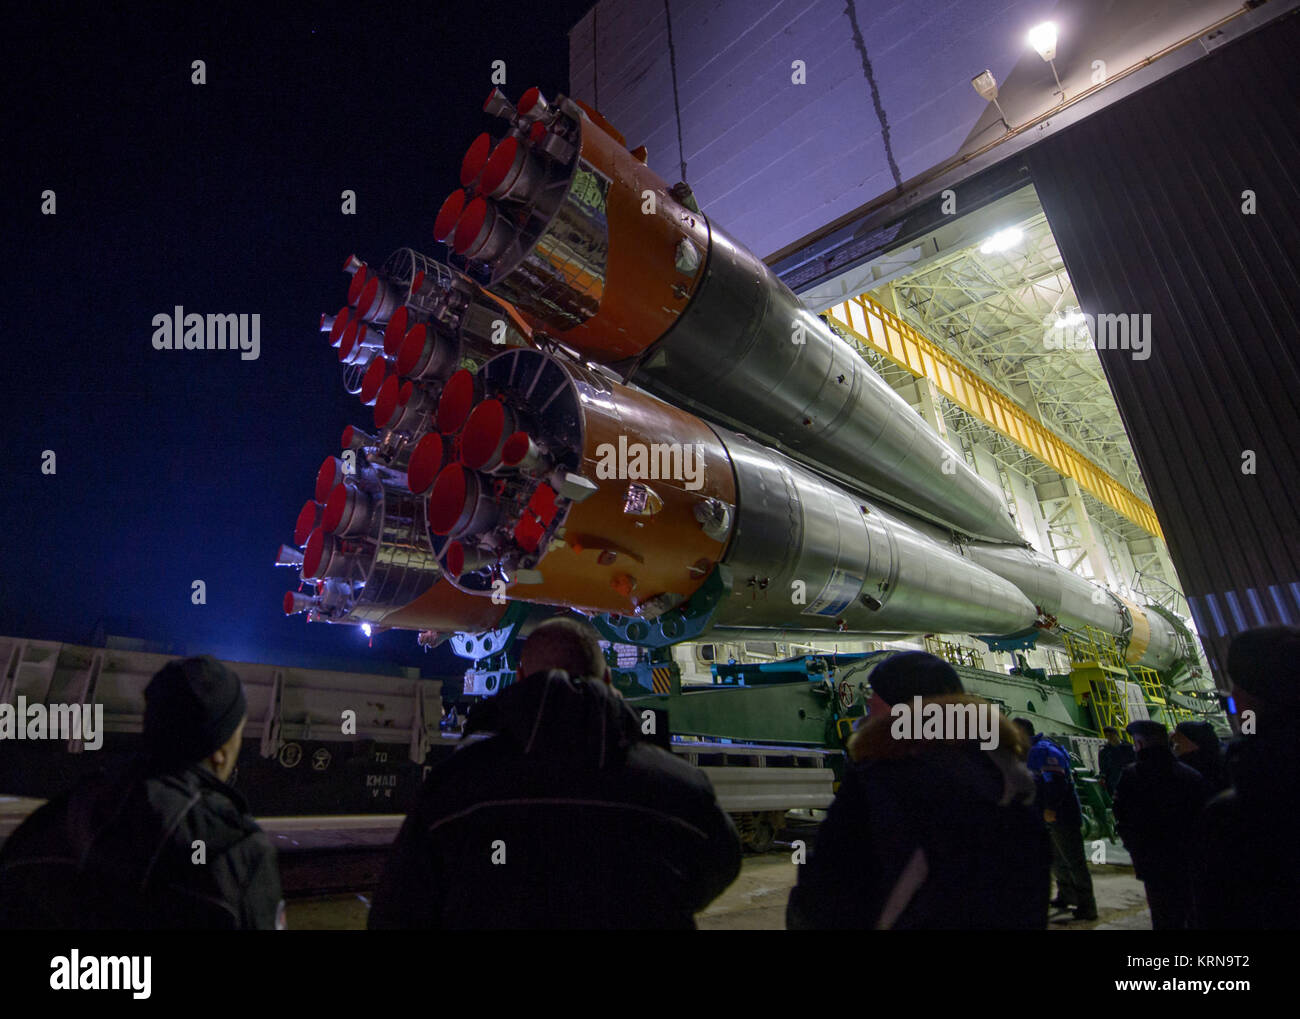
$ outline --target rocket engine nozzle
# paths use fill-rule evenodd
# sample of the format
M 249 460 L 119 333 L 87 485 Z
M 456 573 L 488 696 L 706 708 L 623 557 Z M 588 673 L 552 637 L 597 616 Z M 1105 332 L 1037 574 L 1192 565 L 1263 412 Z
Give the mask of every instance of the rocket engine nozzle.
M 316 597 L 304 594 L 299 592 L 287 591 L 283 599 L 283 610 L 285 615 L 293 615 L 312 610 L 318 606 L 320 600 Z

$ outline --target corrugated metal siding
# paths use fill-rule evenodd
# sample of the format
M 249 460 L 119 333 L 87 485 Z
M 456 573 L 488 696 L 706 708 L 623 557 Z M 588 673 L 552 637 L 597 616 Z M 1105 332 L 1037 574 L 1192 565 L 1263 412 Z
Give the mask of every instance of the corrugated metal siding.
M 1122 349 L 1099 352 L 1212 665 L 1221 675 L 1231 634 L 1273 621 L 1300 624 L 1300 171 L 1300 16 L 1290 15 L 1029 150 L 1029 167 L 1085 314 L 1151 314 L 1150 357 L 1143 362 Z M 1256 215 L 1241 212 L 1246 189 L 1256 194 Z M 1243 474 L 1243 455 L 1255 452 L 1256 474 Z

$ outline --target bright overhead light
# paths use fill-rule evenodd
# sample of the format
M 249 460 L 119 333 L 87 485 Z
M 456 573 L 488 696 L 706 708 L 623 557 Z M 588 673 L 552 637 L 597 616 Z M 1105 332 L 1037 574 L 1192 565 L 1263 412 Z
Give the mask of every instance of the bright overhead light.
M 368 638 L 372 636 L 372 625 L 368 622 L 361 623 L 361 629 L 364 635 Z
M 1065 102 L 1065 94 L 1054 63 L 1054 58 L 1056 54 L 1057 28 L 1053 22 L 1044 22 L 1031 29 L 1027 36 L 1028 43 L 1035 49 L 1042 59 L 1050 65 L 1057 86 L 1055 94 L 1060 95 L 1060 102 Z
M 1046 62 L 1053 61 L 1056 53 L 1057 31 L 1056 25 L 1052 22 L 1045 22 L 1036 26 L 1029 31 L 1027 38 L 1028 43 L 1040 56 Z
M 980 253 L 987 254 L 1004 251 L 1019 243 L 1023 235 L 1020 229 L 1012 227 L 998 231 L 986 240 L 980 247 Z

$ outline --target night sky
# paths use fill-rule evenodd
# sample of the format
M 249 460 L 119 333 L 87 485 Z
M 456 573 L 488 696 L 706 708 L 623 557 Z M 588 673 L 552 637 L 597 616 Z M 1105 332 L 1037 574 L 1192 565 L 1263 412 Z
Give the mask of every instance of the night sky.
M 317 467 L 349 421 L 372 430 L 371 412 L 343 391 L 336 356 L 317 329 L 320 314 L 343 305 L 347 278 L 339 269 L 350 252 L 377 263 L 401 245 L 443 256 L 431 233 L 436 210 L 454 185 L 461 157 L 476 134 L 500 124 L 481 113 L 494 59 L 507 61 L 507 97 L 538 84 L 549 97 L 568 90 L 568 32 L 591 0 L 542 4 L 311 4 L 309 12 L 287 13 L 278 5 L 137 5 L 130 14 L 40 4 L 6 12 L 4 224 L 9 287 L 4 316 L 3 430 L 6 464 L 0 523 L 0 635 L 87 643 L 96 628 L 238 660 L 383 669 L 386 663 L 451 666 L 449 655 L 425 656 L 409 631 L 377 635 L 370 650 L 357 628 L 314 625 L 283 616 L 279 602 L 297 573 L 270 565 L 311 490 Z M 234 351 L 155 351 L 152 318 L 177 306 L 205 314 L 261 314 L 261 357 L 245 361 Z M 207 605 L 190 603 L 194 579 L 206 581 Z M 56 192 L 57 214 L 41 215 L 42 191 Z M 356 191 L 356 215 L 341 214 L 343 189 Z M 191 84 L 192 61 L 205 60 L 207 84 Z M 45 449 L 56 452 L 56 475 L 40 471 Z

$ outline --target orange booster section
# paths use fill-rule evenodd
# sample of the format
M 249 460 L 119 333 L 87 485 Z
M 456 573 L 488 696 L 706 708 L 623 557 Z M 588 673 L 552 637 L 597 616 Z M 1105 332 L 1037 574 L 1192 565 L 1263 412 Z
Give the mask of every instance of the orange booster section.
M 480 632 L 493 629 L 500 621 L 508 605 L 495 603 L 490 600 L 468 595 L 442 578 L 415 600 L 383 617 L 380 624 L 388 627 L 448 633 L 463 631 Z
M 493 92 L 484 108 L 508 121 L 510 128 L 485 157 L 487 135 L 474 142 L 462 166 L 461 185 L 443 204 L 436 231 L 489 290 L 516 307 L 534 328 L 550 333 L 591 362 L 614 362 L 637 356 L 670 329 L 689 302 L 703 274 L 709 241 L 705 219 L 673 198 L 666 183 L 625 147 L 622 137 L 595 112 L 565 97 L 552 104 L 531 88 L 514 108 L 498 90 Z
M 600 612 L 654 616 L 683 602 L 699 588 L 725 551 L 735 510 L 735 480 L 728 455 L 713 431 L 698 418 L 607 379 L 583 367 L 536 351 L 515 349 L 488 362 L 480 373 L 483 395 L 446 442 L 447 458 L 429 491 L 427 513 L 432 544 L 451 582 L 465 591 Z

